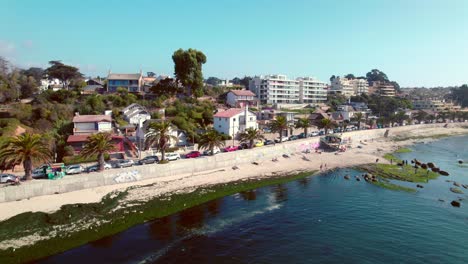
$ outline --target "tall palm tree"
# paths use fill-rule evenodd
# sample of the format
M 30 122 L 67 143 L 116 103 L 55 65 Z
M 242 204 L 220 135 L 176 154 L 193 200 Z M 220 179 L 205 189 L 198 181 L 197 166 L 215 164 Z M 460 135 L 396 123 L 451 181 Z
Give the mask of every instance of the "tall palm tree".
M 358 128 L 360 130 L 361 121 L 363 121 L 364 114 L 363 116 L 362 112 L 358 112 L 354 114 L 352 119 L 357 122 Z
M 252 128 L 247 128 L 246 130 L 242 132 L 239 136 L 240 141 L 243 143 L 247 143 L 249 144 L 249 148 L 252 148 L 255 140 L 264 140 L 265 138 L 261 132 L 260 130 Z
M 32 180 L 32 171 L 34 162 L 42 162 L 49 161 L 52 156 L 50 149 L 48 147 L 48 143 L 43 140 L 41 135 L 37 134 L 32 134 L 26 133 L 8 139 L 0 151 L 0 161 L 5 163 L 14 164 L 18 164 L 22 162 L 24 167 L 25 175 L 26 180 Z
M 149 124 L 148 129 L 149 132 L 145 135 L 147 144 L 147 146 L 151 146 L 155 145 L 161 153 L 161 160 L 164 161 L 165 159 L 165 154 L 166 150 L 170 145 L 171 140 L 178 141 L 177 137 L 169 134 L 171 129 L 171 123 L 166 121 L 160 122 L 154 122 Z
M 103 133 L 99 133 L 88 136 L 87 142 L 79 154 L 84 157 L 91 157 L 97 154 L 97 159 L 99 170 L 100 171 L 104 170 L 105 159 L 104 155 L 109 153 L 115 150 L 115 146 L 112 142 L 112 138 L 110 133 Z
M 308 136 L 308 129 L 310 126 L 310 120 L 307 118 L 299 118 L 296 123 L 295 127 L 304 129 L 304 137 L 307 138 Z
M 330 119 L 326 118 L 324 118 L 324 120 L 323 118 L 319 124 L 319 128 L 324 129 L 325 129 L 325 133 L 326 135 L 329 129 L 333 129 L 336 125 L 337 124 Z
M 274 120 L 270 123 L 270 127 L 272 132 L 277 132 L 279 135 L 280 139 L 281 139 L 283 135 L 283 131 L 288 129 L 288 124 L 287 120 L 285 116 L 277 116 L 275 120 Z M 281 140 L 280 141 L 281 143 Z
M 214 153 L 214 148 L 216 147 L 221 148 L 225 146 L 225 144 L 222 135 L 217 131 L 213 129 L 209 129 L 203 134 L 202 134 L 200 138 L 199 143 L 200 148 L 210 150 L 211 155 L 215 154 Z

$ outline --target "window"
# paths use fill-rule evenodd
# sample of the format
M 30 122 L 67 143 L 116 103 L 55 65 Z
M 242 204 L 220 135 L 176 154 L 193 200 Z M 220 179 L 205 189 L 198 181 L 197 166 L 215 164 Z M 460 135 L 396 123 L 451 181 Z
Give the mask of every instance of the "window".
M 236 121 L 236 118 L 233 118 L 233 121 Z
M 250 121 L 253 121 L 253 117 L 250 117 Z

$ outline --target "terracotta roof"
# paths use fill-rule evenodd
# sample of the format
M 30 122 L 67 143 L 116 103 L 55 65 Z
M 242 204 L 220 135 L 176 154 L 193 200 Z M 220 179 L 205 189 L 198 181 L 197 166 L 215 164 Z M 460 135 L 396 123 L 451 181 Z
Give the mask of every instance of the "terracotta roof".
M 233 90 L 229 91 L 231 92 L 235 95 L 240 96 L 255 96 L 255 95 L 252 91 L 246 90 Z
M 219 112 L 214 115 L 214 117 L 223 118 L 230 118 L 243 112 L 245 110 L 238 108 L 232 108 L 225 111 Z
M 78 115 L 73 117 L 73 123 L 79 123 L 98 122 L 111 122 L 112 120 L 111 116 L 105 115 Z
M 67 143 L 78 142 L 86 142 L 87 140 L 87 138 L 91 135 L 70 135 L 67 140 Z M 124 137 L 122 136 L 112 135 L 112 139 L 123 139 Z

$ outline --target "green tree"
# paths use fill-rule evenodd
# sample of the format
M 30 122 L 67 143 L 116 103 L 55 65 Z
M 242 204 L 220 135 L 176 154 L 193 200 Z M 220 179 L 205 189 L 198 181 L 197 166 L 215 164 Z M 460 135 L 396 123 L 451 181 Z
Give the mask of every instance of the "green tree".
M 61 61 L 49 61 L 50 67 L 45 70 L 45 72 L 48 76 L 48 78 L 56 78 L 62 81 L 63 85 L 63 88 L 67 88 L 71 80 L 77 78 L 81 78 L 82 74 L 79 72 L 78 68 L 71 66 L 63 64 Z
M 203 92 L 203 81 L 202 66 L 206 61 L 206 56 L 200 51 L 193 49 L 184 50 L 180 49 L 175 51 L 172 57 L 175 65 L 175 74 L 176 78 L 187 90 L 187 95 L 192 95 L 192 90 L 195 97 L 201 97 Z
M 453 100 L 454 100 L 463 107 L 468 107 L 468 86 L 467 84 L 463 84 L 463 85 L 457 88 L 454 88 L 450 91 L 452 91 L 452 96 Z
M 0 160 L 2 163 L 17 164 L 23 163 L 25 174 L 26 180 L 32 180 L 32 175 L 33 163 L 38 162 L 44 162 L 49 160 L 52 156 L 47 143 L 43 140 L 42 135 L 38 134 L 33 134 L 25 133 L 8 139 L 5 144 L 0 151 Z
M 345 78 L 350 79 L 356 79 L 356 78 L 354 74 L 347 74 L 345 77 Z
M 176 94 L 180 92 L 179 86 L 175 80 L 171 78 L 167 78 L 160 81 L 155 85 L 150 88 L 150 91 L 156 95 L 157 96 L 161 96 L 165 95 L 171 97 L 175 96 Z
M 217 131 L 213 129 L 210 129 L 200 136 L 199 145 L 201 149 L 209 149 L 212 156 L 214 153 L 214 148 L 216 147 L 221 148 L 225 146 L 225 144 L 223 140 L 223 136 Z
M 362 112 L 356 112 L 353 116 L 352 120 L 356 122 L 357 122 L 358 129 L 361 129 L 361 121 L 365 120 L 364 119 L 364 114 L 363 116 Z
M 371 71 L 366 74 L 367 79 L 370 83 L 371 82 L 377 81 L 385 83 L 389 82 L 389 80 L 386 74 L 383 72 L 377 69 L 372 69 Z
M 80 155 L 86 158 L 92 157 L 97 155 L 97 159 L 99 170 L 100 171 L 104 170 L 105 159 L 105 155 L 115 151 L 115 146 L 112 142 L 112 138 L 110 133 L 99 133 L 88 136 L 87 141 L 80 153 Z
M 426 120 L 428 116 L 429 115 L 425 112 L 421 110 L 419 111 L 414 115 L 414 119 L 415 119 L 420 123 Z
M 283 134 L 283 131 L 288 129 L 288 124 L 287 120 L 285 116 L 276 116 L 276 119 L 271 122 L 270 124 L 270 128 L 272 132 L 275 132 L 279 134 L 279 138 L 282 138 Z
M 324 119 L 323 118 L 319 124 L 319 128 L 325 130 L 325 134 L 327 134 L 329 129 L 332 129 L 336 127 L 336 123 L 331 120 L 332 119 L 325 118 Z
M 404 111 L 400 111 L 395 114 L 395 121 L 401 125 L 403 125 L 403 122 L 408 119 L 408 117 Z
M 165 159 L 165 154 L 167 149 L 170 145 L 171 140 L 178 141 L 178 138 L 170 134 L 171 128 L 171 123 L 166 121 L 160 122 L 153 122 L 149 124 L 148 129 L 148 133 L 145 135 L 146 139 L 146 144 L 148 147 L 152 146 L 156 146 L 157 150 L 161 152 L 161 160 L 164 161 Z
M 239 138 L 242 143 L 247 143 L 249 146 L 249 148 L 252 148 L 254 144 L 254 141 L 259 140 L 264 140 L 265 138 L 261 132 L 260 130 L 252 128 L 247 128 L 246 130 L 241 133 L 240 132 Z
M 295 126 L 296 128 L 300 128 L 304 129 L 304 134 L 306 139 L 308 136 L 308 128 L 311 126 L 310 121 L 308 118 L 299 118 L 296 123 Z

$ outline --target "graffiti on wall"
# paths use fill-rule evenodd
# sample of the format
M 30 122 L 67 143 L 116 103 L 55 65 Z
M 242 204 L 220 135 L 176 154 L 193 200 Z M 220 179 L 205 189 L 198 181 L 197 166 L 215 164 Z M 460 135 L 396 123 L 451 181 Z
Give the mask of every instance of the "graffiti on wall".
M 127 171 L 116 174 L 113 179 L 116 183 L 121 183 L 132 182 L 140 180 L 141 178 L 140 172 L 138 170 L 134 170 L 132 171 Z

